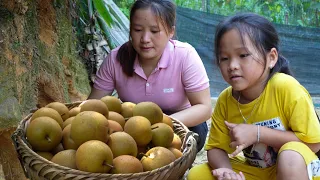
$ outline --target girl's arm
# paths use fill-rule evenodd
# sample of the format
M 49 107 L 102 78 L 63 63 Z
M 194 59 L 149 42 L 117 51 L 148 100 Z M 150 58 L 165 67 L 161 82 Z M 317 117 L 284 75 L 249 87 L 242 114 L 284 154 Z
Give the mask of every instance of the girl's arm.
M 224 150 L 218 148 L 215 148 L 208 150 L 207 153 L 208 162 L 210 166 L 212 169 L 225 168 L 232 169 L 229 158 L 227 154 Z
M 204 122 L 210 118 L 211 113 L 212 109 L 210 91 L 208 87 L 207 89 L 197 92 L 187 93 L 187 96 L 191 105 L 191 107 L 170 115 L 170 117 L 174 118 L 180 121 L 185 125 L 188 127 L 192 127 Z
M 268 145 L 277 149 L 279 149 L 286 143 L 291 141 L 295 141 L 302 142 L 294 133 L 295 132 L 289 131 L 283 131 L 271 129 L 267 127 L 260 126 L 260 142 Z M 314 152 L 318 152 L 320 148 L 320 143 L 311 143 L 313 144 L 303 142 L 304 143 Z

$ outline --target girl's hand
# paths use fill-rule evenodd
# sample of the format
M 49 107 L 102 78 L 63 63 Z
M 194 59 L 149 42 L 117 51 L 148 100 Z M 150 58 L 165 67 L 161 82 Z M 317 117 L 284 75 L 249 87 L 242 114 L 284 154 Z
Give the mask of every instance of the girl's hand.
M 231 155 L 231 157 L 233 157 L 240 153 L 242 150 L 251 145 L 257 142 L 257 126 L 249 124 L 236 124 L 225 121 L 225 123 L 229 130 L 229 134 L 231 139 L 231 142 L 229 146 L 232 148 L 236 148 L 236 149 Z
M 219 180 L 245 180 L 245 178 L 242 172 L 239 173 L 239 174 L 228 168 L 218 168 L 220 169 L 216 169 L 212 171 L 213 176 L 214 176 Z

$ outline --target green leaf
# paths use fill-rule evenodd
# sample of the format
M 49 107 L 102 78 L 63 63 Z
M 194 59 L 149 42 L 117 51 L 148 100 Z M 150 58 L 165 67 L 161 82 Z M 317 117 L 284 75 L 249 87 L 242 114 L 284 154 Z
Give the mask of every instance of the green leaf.
M 241 0 L 236 0 L 236 5 L 239 6 L 241 5 Z
M 280 12 L 281 10 L 281 6 L 279 5 L 277 5 L 276 10 L 276 12 Z
M 109 8 L 104 2 L 104 0 L 93 0 L 93 3 L 95 8 L 99 14 L 109 27 L 111 27 L 114 22 L 113 23 L 113 19 L 110 13 Z
M 302 20 L 297 20 L 298 24 L 302 26 L 305 26 Z

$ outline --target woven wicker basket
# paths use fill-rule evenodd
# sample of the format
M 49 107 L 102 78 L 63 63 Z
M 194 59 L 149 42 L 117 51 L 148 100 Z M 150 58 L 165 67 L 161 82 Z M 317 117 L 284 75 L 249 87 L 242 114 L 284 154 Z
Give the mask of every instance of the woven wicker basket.
M 124 180 L 177 180 L 182 178 L 188 168 L 190 168 L 195 159 L 197 152 L 195 134 L 188 130 L 188 128 L 179 121 L 172 118 L 175 133 L 180 136 L 183 142 L 182 148 L 183 156 L 171 163 L 160 168 L 150 171 L 140 173 L 122 174 L 112 174 L 92 173 L 76 170 L 53 163 L 40 156 L 32 150 L 25 137 L 27 123 L 36 109 L 29 112 L 32 112 L 20 122 L 16 130 L 12 135 L 12 139 L 22 167 L 27 178 L 37 180 L 47 179 L 54 180 L 60 180 L 64 179 L 73 180 L 94 180 L 98 179 L 111 180 L 115 180 L 119 179 Z M 75 103 L 65 104 L 69 109 L 77 106 L 82 102 L 73 102 Z

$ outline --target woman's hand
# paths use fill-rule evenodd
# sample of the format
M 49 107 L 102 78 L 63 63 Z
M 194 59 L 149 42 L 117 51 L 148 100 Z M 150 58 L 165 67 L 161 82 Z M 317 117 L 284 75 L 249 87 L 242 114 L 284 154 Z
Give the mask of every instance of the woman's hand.
M 214 176 L 219 180 L 245 180 L 245 178 L 242 172 L 238 173 L 237 173 L 232 170 L 228 168 L 219 168 L 212 171 L 213 176 Z
M 242 150 L 251 145 L 257 142 L 257 136 L 258 130 L 256 125 L 248 124 L 236 124 L 225 121 L 225 123 L 229 130 L 229 134 L 230 136 L 231 142 L 229 146 L 232 148 L 236 148 L 236 149 L 231 155 L 231 157 L 233 157 L 240 153 Z

